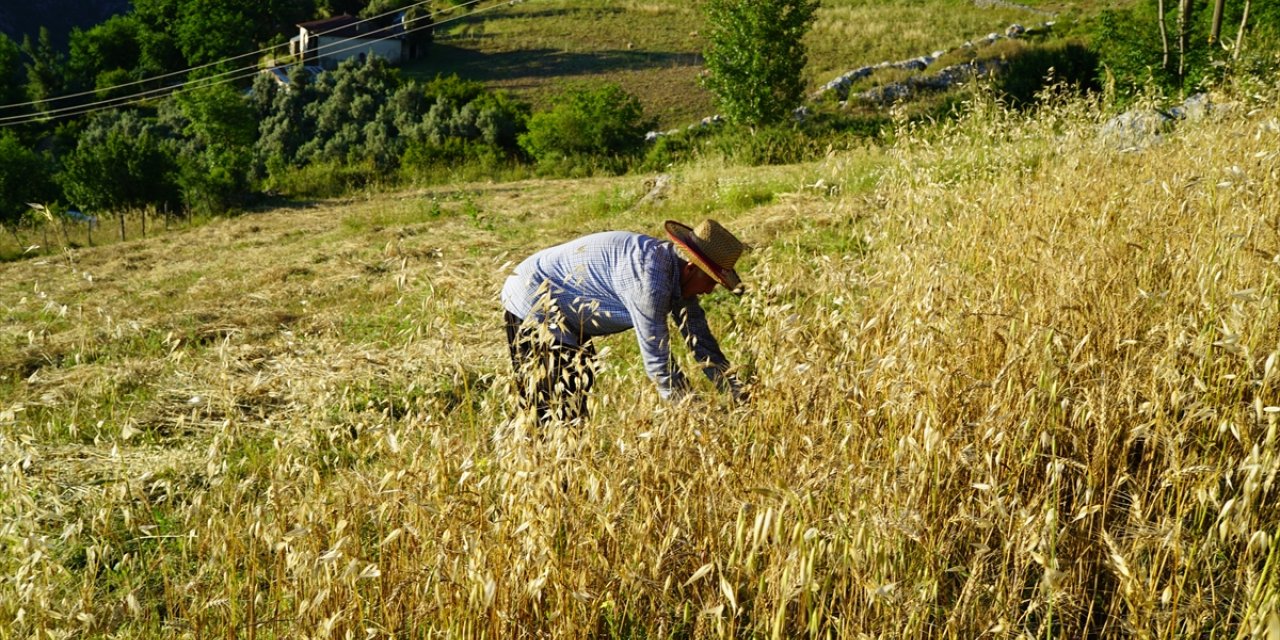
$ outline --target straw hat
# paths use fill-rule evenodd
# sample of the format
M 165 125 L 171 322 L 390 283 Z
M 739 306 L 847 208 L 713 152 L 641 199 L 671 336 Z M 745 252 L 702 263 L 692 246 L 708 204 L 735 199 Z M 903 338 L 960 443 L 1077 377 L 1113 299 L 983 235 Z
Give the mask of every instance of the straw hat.
M 736 237 L 714 220 L 705 219 L 693 229 L 678 222 L 669 220 L 664 223 L 665 230 L 673 241 L 686 250 L 694 263 L 724 287 L 732 291 L 737 290 L 742 282 L 733 267 L 746 247 Z

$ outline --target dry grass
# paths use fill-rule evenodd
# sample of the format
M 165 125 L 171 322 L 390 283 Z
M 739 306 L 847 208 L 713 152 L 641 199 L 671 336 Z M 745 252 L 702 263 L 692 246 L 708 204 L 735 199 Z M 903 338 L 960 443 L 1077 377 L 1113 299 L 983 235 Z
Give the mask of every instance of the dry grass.
M 440 73 L 450 73 L 512 91 L 532 101 L 536 109 L 548 106 L 569 83 L 618 82 L 641 99 L 647 114 L 657 119 L 661 128 L 686 125 L 716 112 L 713 97 L 699 85 L 704 44 L 702 2 L 676 2 L 671 0 L 592 2 L 581 0 L 546 0 L 519 4 L 456 21 L 439 33 L 431 56 L 406 68 L 408 76 L 431 78 Z M 979 7 L 967 0 L 908 1 L 824 0 L 806 42 L 809 64 L 804 76 L 812 90 L 847 71 L 866 65 L 905 59 L 956 46 L 1018 22 L 1030 25 L 1043 21 L 1043 17 L 1013 8 Z M 1053 5 L 1055 11 L 1080 6 L 1082 2 L 1066 2 Z
M 942 129 L 902 129 L 893 148 L 842 153 L 815 165 L 746 170 L 709 165 L 680 170 L 667 200 L 655 209 L 629 209 L 646 191 L 641 178 L 458 186 L 262 213 L 141 241 L 0 266 L 0 372 L 0 435 L 0 637 L 1084 637 L 1220 637 L 1262 634 L 1276 627 L 1277 409 L 1280 116 L 1273 87 L 1218 95 L 1224 109 L 1143 151 L 1121 151 L 1099 138 L 1096 109 L 1066 102 L 1030 118 L 976 103 L 972 115 Z M 664 217 L 691 219 L 711 212 L 757 246 L 743 270 L 754 291 L 740 300 L 717 294 L 707 304 L 729 355 L 757 380 L 751 405 L 730 406 L 714 395 L 689 406 L 661 406 L 642 372 L 629 336 L 609 338 L 590 425 L 524 440 L 509 434 L 506 363 L 496 293 L 511 261 L 578 232 L 615 227 L 653 231 Z

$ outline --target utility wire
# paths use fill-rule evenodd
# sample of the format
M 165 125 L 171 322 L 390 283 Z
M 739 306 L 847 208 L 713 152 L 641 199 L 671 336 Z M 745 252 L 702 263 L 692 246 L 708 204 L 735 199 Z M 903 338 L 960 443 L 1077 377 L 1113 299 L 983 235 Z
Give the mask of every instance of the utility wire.
M 0 127 L 15 126 L 35 122 L 44 122 L 142 102 L 148 98 L 189 92 L 193 89 L 220 85 L 252 77 L 261 71 L 254 65 L 201 79 L 193 80 L 161 88 L 139 92 L 126 96 L 120 96 L 92 103 L 59 108 L 36 114 L 25 114 L 16 116 L 0 117 Z M 363 48 L 370 42 L 377 42 L 396 37 L 403 34 L 392 34 L 381 38 L 347 38 L 327 46 L 327 48 L 342 46 L 338 49 L 327 51 L 330 55 Z M 404 30 L 404 35 L 453 21 L 495 8 L 499 5 L 495 5 L 474 11 L 469 14 L 437 22 L 428 22 L 420 26 Z M 482 0 L 472 0 L 466 4 L 473 4 Z M 424 21 L 426 19 L 419 19 L 414 22 Z
M 284 45 L 274 45 L 265 48 L 231 57 L 218 60 L 201 65 L 106 87 L 57 96 L 42 100 L 36 100 L 25 102 L 0 105 L 0 110 L 5 110 L 28 106 L 51 103 L 145 83 L 151 82 L 165 78 L 187 74 L 233 61 L 268 53 Z M 349 25 L 344 25 L 316 34 L 316 38 L 326 35 L 354 26 L 383 18 L 389 15 L 403 11 L 432 2 L 434 0 L 422 0 L 403 8 L 387 12 L 368 18 L 362 19 Z
M 186 93 L 196 88 L 211 87 L 253 77 L 261 71 L 256 65 L 220 73 L 210 77 L 183 82 L 165 87 L 138 92 L 125 96 L 119 96 L 87 104 L 59 108 L 40 113 L 0 117 L 0 128 L 23 125 L 35 122 L 45 122 L 143 102 L 149 98 Z M 379 38 L 347 38 L 316 48 L 332 55 L 363 48 L 370 42 L 378 42 L 442 25 L 496 9 L 504 5 L 514 5 L 524 0 L 507 0 L 438 22 L 430 19 L 450 10 L 442 10 L 425 17 L 416 19 L 410 22 L 425 22 L 425 24 Z M 471 0 L 452 8 L 461 8 L 475 4 L 484 0 Z M 399 24 L 374 30 L 373 33 L 395 29 Z

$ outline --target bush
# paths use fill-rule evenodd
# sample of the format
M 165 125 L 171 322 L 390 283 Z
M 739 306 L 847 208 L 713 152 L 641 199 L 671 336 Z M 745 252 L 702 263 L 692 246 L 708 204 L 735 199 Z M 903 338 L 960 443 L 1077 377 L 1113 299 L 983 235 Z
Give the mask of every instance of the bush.
M 188 210 L 198 214 L 220 214 L 244 202 L 251 192 L 247 177 L 252 157 L 247 147 L 212 146 L 200 151 L 192 151 L 182 154 L 179 159 L 179 170 L 177 178 L 183 201 Z
M 1056 45 L 1028 47 L 1011 56 L 1006 67 L 996 82 L 996 88 L 1008 103 L 1013 106 L 1030 105 L 1045 88 L 1048 80 L 1054 83 L 1063 83 L 1077 91 L 1095 91 L 1100 89 L 1098 81 L 1099 58 L 1097 53 L 1079 43 L 1068 43 Z
M 177 169 L 174 159 L 175 151 L 171 142 L 158 126 L 130 112 L 106 112 L 95 117 L 80 137 L 77 147 L 64 161 L 65 167 L 60 179 L 71 204 L 94 211 L 110 211 L 119 213 L 124 210 L 173 204 L 178 200 L 178 189 L 174 179 Z
M 528 132 L 518 137 L 520 146 L 542 166 L 557 172 L 597 169 L 618 172 L 625 170 L 628 162 L 644 145 L 644 135 L 654 124 L 645 118 L 639 100 L 616 84 L 609 84 L 593 89 L 578 89 L 561 96 L 551 110 L 534 114 L 528 123 Z
M 460 163 L 472 164 L 484 168 L 496 169 L 519 156 L 518 136 L 526 130 L 530 107 L 504 91 L 489 92 L 478 82 L 460 80 L 455 76 L 436 78 L 420 90 L 414 85 L 413 94 L 420 99 L 419 113 L 426 112 L 415 122 L 402 123 L 401 128 L 408 142 L 400 160 L 402 168 L 410 173 L 421 176 L 443 167 L 453 167 Z
M 49 162 L 39 154 L 25 146 L 11 130 L 0 130 L 0 226 L 14 231 L 29 212 L 28 202 L 49 203 L 58 199 L 59 194 L 53 180 Z
M 699 155 L 702 143 L 703 136 L 696 131 L 683 131 L 674 134 L 660 137 L 650 146 L 640 166 L 642 171 L 664 171 L 673 165 L 685 163 L 692 161 Z

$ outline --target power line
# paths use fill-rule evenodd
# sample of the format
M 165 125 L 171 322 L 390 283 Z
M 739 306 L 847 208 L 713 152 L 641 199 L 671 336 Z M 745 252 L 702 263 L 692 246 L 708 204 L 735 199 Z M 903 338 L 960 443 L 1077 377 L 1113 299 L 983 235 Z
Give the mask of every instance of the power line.
M 106 87 L 53 97 L 48 99 L 1 105 L 0 110 L 12 109 L 22 107 L 50 103 L 99 93 L 125 87 L 151 82 L 165 78 L 187 74 L 244 58 L 261 55 L 272 51 L 283 45 L 274 45 L 265 48 L 197 66 Z M 392 14 L 408 10 L 431 2 L 434 0 L 422 0 L 403 8 L 383 13 L 369 18 L 363 19 L 349 25 L 344 25 L 316 34 L 317 37 L 327 35 L 349 27 L 380 19 Z
M 167 87 L 140 92 L 127 96 L 121 96 L 88 104 L 61 108 L 38 114 L 27 114 L 16 116 L 0 117 L 0 128 L 60 119 L 142 102 L 147 98 L 184 93 L 196 88 L 216 86 L 251 77 L 260 72 L 256 65 L 218 74 L 225 77 L 215 80 L 218 76 L 190 81 Z M 403 34 L 393 34 L 379 38 L 347 38 L 326 46 L 331 48 L 349 44 L 327 53 L 332 54 L 361 49 L 370 41 L 377 42 L 393 38 Z M 436 22 L 428 22 L 420 26 L 404 30 L 403 35 L 445 24 L 500 7 L 500 3 L 476 10 L 468 14 Z M 471 0 L 459 7 L 471 5 L 483 0 Z M 510 1 L 506 4 L 515 5 L 516 1 Z M 421 18 L 413 22 L 425 21 Z
M 0 128 L 61 119 L 108 109 L 139 103 L 149 98 L 188 92 L 193 88 L 216 86 L 252 77 L 261 71 L 256 64 L 231 70 L 200 79 L 186 81 L 168 86 L 102 100 L 91 103 L 58 108 L 36 114 L 25 114 L 0 117 Z M 415 19 L 409 22 L 425 22 L 425 24 L 378 38 L 347 38 L 316 48 L 331 55 L 363 48 L 368 42 L 378 42 L 456 21 L 477 14 L 500 8 L 502 4 L 514 5 L 524 0 L 508 0 L 439 22 L 433 20 L 435 16 L 445 13 L 450 9 L 435 12 L 425 17 Z M 476 4 L 484 0 L 471 0 L 451 8 L 456 9 Z M 391 25 L 374 30 L 370 33 L 395 30 L 399 25 Z M 266 49 L 226 59 L 224 62 L 271 50 Z M 407 8 L 381 14 L 382 17 L 408 9 Z M 352 25 L 348 25 L 317 34 L 330 33 Z M 197 70 L 217 63 L 190 69 Z M 408 8 L 426 3 L 419 2 Z M 63 96 L 57 99 L 68 98 L 72 96 Z M 376 19 L 370 18 L 359 22 Z

